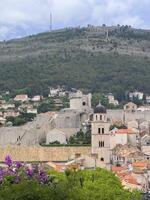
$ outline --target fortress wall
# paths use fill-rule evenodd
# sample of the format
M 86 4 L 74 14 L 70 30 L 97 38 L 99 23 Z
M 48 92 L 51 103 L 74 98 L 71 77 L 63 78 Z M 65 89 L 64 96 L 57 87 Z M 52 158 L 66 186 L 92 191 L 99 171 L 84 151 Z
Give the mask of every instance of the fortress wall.
M 50 161 L 66 161 L 72 157 L 70 156 L 72 156 L 78 153 L 79 154 L 87 155 L 91 153 L 91 147 L 32 147 L 14 146 L 9 146 L 5 147 L 0 147 L 0 162 L 3 162 L 5 158 L 6 155 L 10 155 L 14 162 L 15 161 L 32 162 L 39 161 L 43 162 Z
M 150 121 L 150 111 L 146 111 L 142 112 L 140 111 L 136 111 L 138 112 L 125 112 L 125 121 L 127 122 L 132 121 L 138 119 L 144 119 L 148 121 Z M 107 110 L 107 115 L 109 119 L 110 117 L 111 121 L 119 121 L 119 120 L 123 121 L 124 113 L 124 111 L 122 110 Z

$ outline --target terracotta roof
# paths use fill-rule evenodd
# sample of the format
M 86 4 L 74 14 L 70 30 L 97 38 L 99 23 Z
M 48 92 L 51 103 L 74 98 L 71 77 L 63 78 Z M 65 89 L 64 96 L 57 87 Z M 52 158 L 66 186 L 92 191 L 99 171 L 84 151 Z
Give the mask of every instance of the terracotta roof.
M 133 165 L 131 166 L 136 167 L 141 167 L 144 168 L 142 167 L 147 168 L 148 164 L 145 162 L 135 162 L 131 164 Z
M 131 129 L 118 129 L 116 133 L 119 134 L 137 134 Z
M 126 175 L 128 176 L 125 176 L 124 180 L 129 183 L 131 184 L 138 185 L 138 183 L 136 179 L 130 174 Z
M 125 170 L 127 170 L 127 167 L 125 166 L 112 166 L 112 171 L 115 172 L 119 172 Z

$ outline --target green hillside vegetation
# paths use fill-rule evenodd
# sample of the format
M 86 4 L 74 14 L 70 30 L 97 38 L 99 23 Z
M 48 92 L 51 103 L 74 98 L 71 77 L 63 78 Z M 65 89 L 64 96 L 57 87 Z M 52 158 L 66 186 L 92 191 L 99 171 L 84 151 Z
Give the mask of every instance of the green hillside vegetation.
M 132 29 L 131 27 L 126 26 L 109 28 L 109 37 L 107 41 L 106 36 L 106 31 L 107 27 L 103 26 L 98 32 L 94 29 L 83 28 L 73 29 L 67 29 L 56 31 L 49 33 L 44 33 L 20 39 L 2 42 L 0 44 L 0 91 L 4 91 L 9 90 L 12 94 L 21 93 L 28 93 L 29 95 L 40 94 L 46 95 L 48 92 L 48 87 L 56 85 L 65 85 L 69 87 L 74 87 L 87 90 L 94 92 L 112 92 L 120 99 L 124 98 L 125 91 L 138 89 L 150 94 L 150 31 Z
M 95 170 L 91 170 L 77 171 L 79 172 L 67 170 L 65 174 L 61 173 L 50 172 L 50 177 L 48 183 L 44 185 L 39 183 L 32 178 L 28 179 L 23 179 L 20 184 L 11 183 L 14 177 L 7 177 L 4 183 L 0 188 L 0 194 L 1 200 L 15 200 L 13 199 L 20 200 L 141 200 L 141 195 L 139 191 L 134 191 L 130 192 L 122 187 L 120 182 L 118 178 L 112 173 L 102 169 Z

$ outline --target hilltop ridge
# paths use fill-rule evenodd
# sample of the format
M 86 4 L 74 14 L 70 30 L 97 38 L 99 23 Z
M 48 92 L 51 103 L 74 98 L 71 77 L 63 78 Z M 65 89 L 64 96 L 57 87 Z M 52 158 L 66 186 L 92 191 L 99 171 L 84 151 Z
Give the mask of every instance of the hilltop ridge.
M 62 84 L 72 87 L 87 89 L 91 91 L 112 92 L 120 98 L 123 93 L 127 90 L 132 90 L 136 89 L 144 91 L 146 93 L 150 93 L 150 30 L 135 29 L 129 26 L 122 26 L 108 27 L 104 26 L 100 27 L 89 26 L 85 28 L 69 28 L 35 35 L 23 38 L 0 42 L 0 91 L 4 91 L 8 90 L 15 93 L 22 92 L 26 92 L 29 94 L 46 93 L 49 85 Z

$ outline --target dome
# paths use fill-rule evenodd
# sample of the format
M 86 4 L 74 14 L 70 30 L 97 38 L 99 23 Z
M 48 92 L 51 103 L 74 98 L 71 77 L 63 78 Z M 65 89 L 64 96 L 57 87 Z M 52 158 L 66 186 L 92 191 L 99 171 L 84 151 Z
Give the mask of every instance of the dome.
M 104 106 L 99 103 L 94 109 L 94 113 L 106 113 L 106 108 Z

